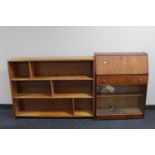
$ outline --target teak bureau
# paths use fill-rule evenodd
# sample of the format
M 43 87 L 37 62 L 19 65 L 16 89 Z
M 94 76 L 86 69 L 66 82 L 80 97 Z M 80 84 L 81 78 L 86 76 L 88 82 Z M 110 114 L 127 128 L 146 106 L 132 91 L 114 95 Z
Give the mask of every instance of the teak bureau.
M 148 73 L 148 65 L 147 54 L 142 52 L 143 53 L 97 53 L 95 57 L 96 57 L 96 119 L 113 119 L 134 118 L 144 118 L 144 111 L 146 100 L 147 89 Z
M 111 119 L 134 118 L 143 118 L 146 99 L 148 75 L 148 62 L 146 53 L 99 53 L 92 57 L 71 57 L 25 58 L 12 59 L 8 61 L 8 66 L 12 96 L 14 113 L 16 117 L 88 117 L 102 119 Z

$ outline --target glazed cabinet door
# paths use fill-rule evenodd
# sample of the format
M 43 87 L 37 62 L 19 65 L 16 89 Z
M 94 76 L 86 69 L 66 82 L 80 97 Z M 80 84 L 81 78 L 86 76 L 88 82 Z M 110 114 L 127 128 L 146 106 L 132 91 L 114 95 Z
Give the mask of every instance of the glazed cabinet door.
M 139 118 L 143 117 L 144 107 L 145 101 L 146 85 L 119 85 L 101 84 L 97 84 L 96 89 L 96 118 L 98 119 L 102 119 L 129 118 Z

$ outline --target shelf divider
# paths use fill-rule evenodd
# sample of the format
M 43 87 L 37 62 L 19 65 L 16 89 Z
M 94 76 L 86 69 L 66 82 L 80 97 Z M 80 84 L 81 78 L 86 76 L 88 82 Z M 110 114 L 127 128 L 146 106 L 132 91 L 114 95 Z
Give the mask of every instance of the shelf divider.
M 51 79 L 50 85 L 51 83 L 51 95 L 53 98 L 54 92 L 54 84 L 52 80 Z
M 29 60 L 29 69 L 30 79 L 33 78 L 34 78 L 34 73 L 32 64 Z
M 75 102 L 73 98 L 72 99 L 72 107 L 73 117 L 75 114 Z

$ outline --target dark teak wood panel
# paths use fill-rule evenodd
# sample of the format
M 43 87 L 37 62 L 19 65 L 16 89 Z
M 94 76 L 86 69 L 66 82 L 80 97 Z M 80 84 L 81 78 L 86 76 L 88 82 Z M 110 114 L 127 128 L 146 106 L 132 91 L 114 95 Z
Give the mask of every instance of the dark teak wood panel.
M 142 53 L 138 55 L 119 55 L 121 54 L 117 55 L 96 55 L 96 75 L 102 75 L 125 74 L 147 74 L 148 72 L 148 68 L 147 64 L 148 62 L 146 54 Z
M 54 81 L 53 83 L 55 88 L 54 93 L 87 93 L 93 95 L 93 84 L 92 86 L 93 81 Z
M 51 90 L 50 81 L 19 81 L 17 82 L 13 82 L 16 84 L 16 88 L 17 94 L 20 93 L 18 94 L 25 93 L 31 93 L 29 94 L 33 93 L 40 94 L 45 93 L 50 94 L 51 92 Z
M 146 75 L 99 75 L 101 76 L 97 76 L 96 79 L 97 84 L 147 84 L 148 78 L 148 76 Z
M 93 66 L 93 62 L 89 61 L 71 61 L 72 62 L 66 61 L 61 61 L 55 62 L 57 61 L 52 62 L 48 61 L 50 62 L 45 61 L 47 62 L 32 62 L 32 64 L 34 71 L 34 76 L 40 77 L 41 76 L 45 77 L 56 76 L 70 76 L 81 75 L 86 76 L 93 77 L 93 72 L 92 68 Z
M 27 62 L 20 62 L 22 63 L 18 62 L 11 63 L 13 62 L 9 63 L 10 73 L 12 77 L 24 77 L 29 78 L 30 77 L 29 68 L 29 63 Z

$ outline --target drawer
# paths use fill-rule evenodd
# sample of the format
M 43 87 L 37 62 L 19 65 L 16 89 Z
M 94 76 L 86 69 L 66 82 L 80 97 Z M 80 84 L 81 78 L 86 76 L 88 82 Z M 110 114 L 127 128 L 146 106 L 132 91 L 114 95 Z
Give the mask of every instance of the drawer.
M 96 79 L 96 83 L 99 84 L 146 84 L 147 82 L 148 76 L 146 75 L 118 75 L 120 76 L 114 75 L 115 76 L 109 75 L 111 76 L 107 75 L 109 76 L 97 76 Z

